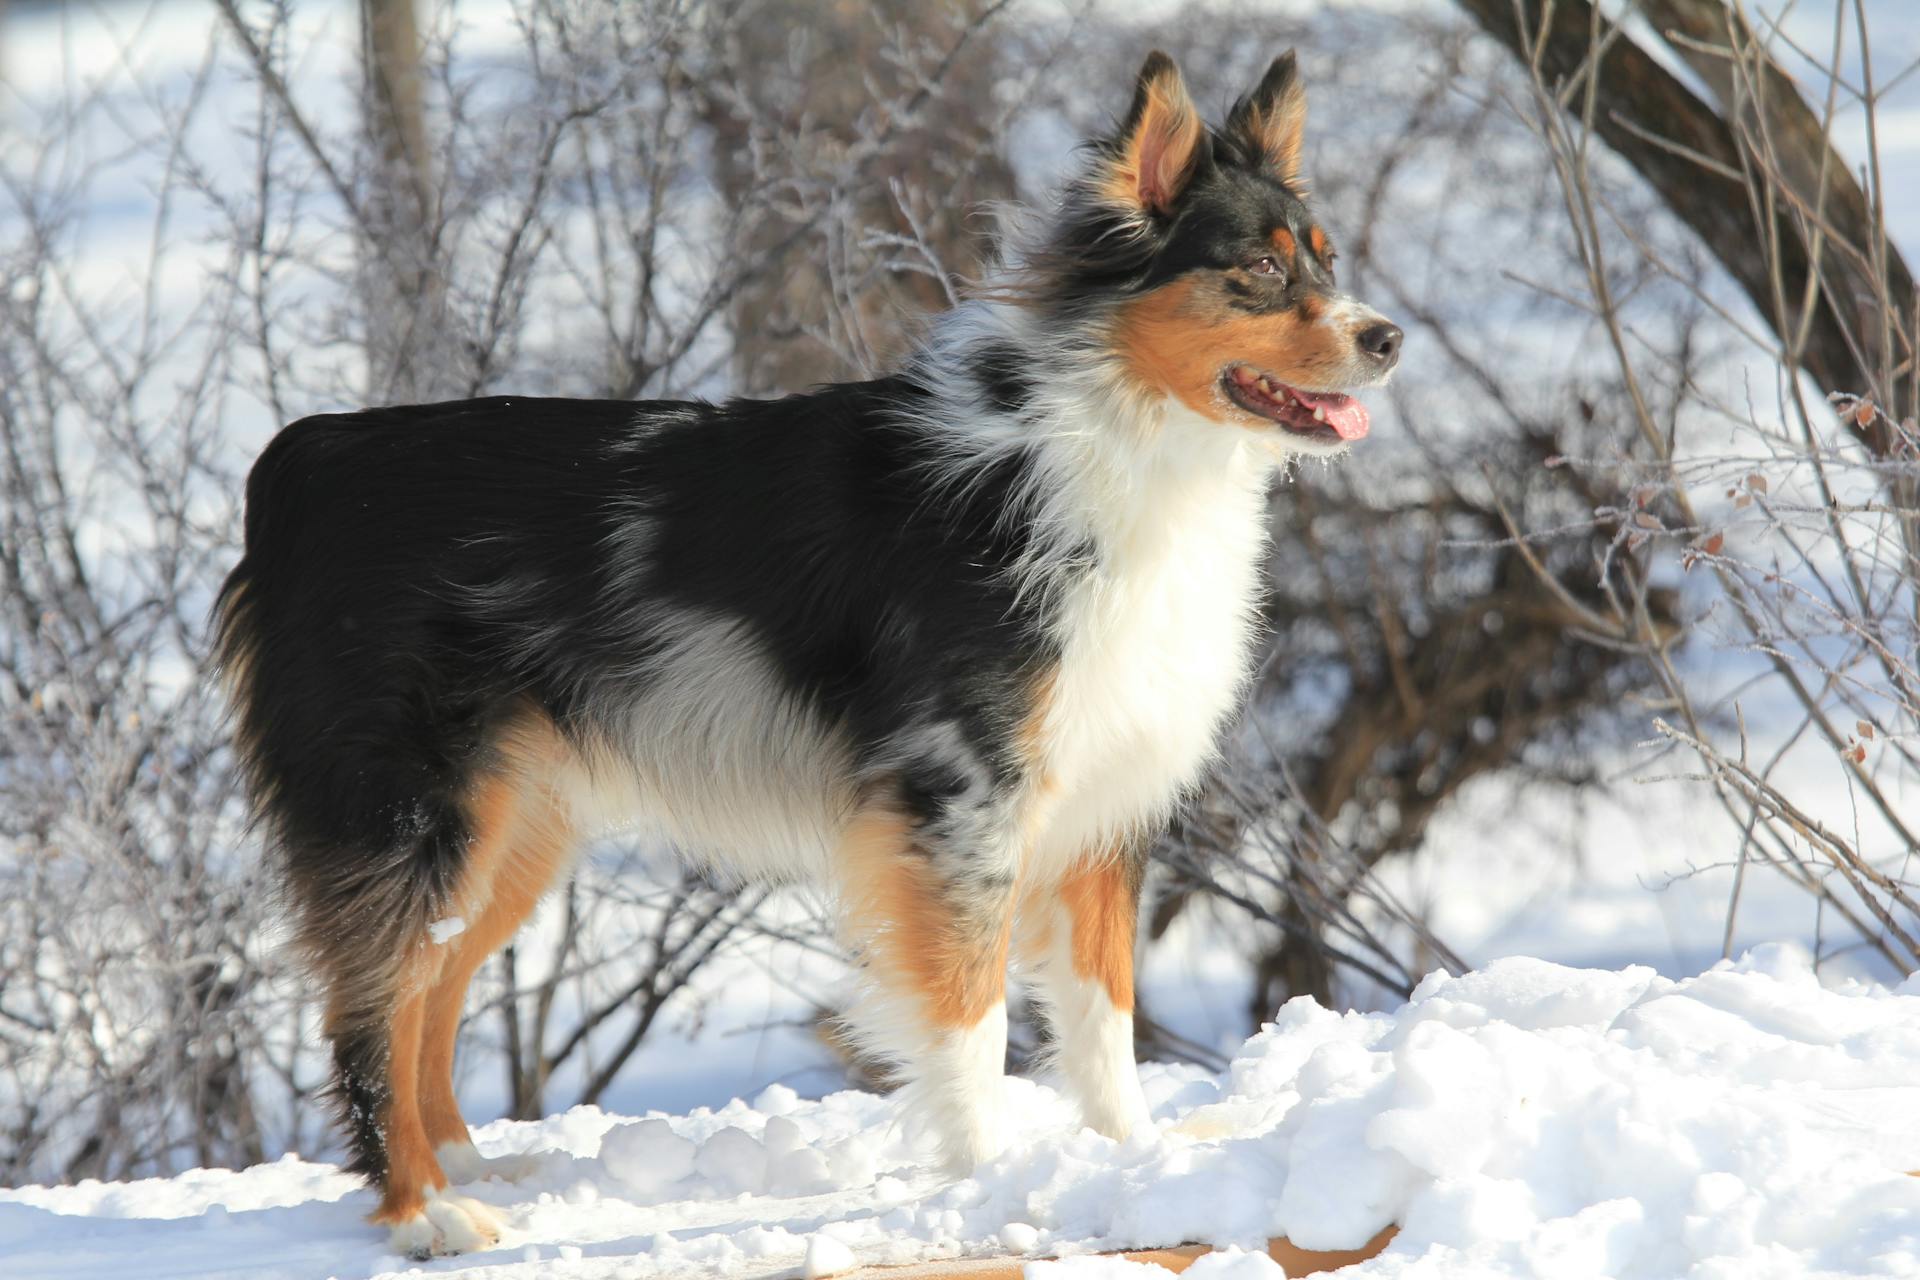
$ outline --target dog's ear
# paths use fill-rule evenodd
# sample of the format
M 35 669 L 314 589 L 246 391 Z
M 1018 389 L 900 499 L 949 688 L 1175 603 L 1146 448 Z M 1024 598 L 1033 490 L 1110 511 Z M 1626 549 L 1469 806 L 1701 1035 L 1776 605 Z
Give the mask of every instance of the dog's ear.
M 1306 97 L 1298 72 L 1295 50 L 1289 50 L 1275 59 L 1256 87 L 1236 102 L 1227 119 L 1226 130 L 1246 142 L 1256 157 L 1264 157 L 1265 162 L 1287 185 L 1298 185 L 1301 171 L 1303 134 L 1306 117 Z
M 1173 60 L 1157 49 L 1149 55 L 1139 74 L 1132 104 L 1110 147 L 1109 171 L 1101 188 L 1113 202 L 1156 215 L 1168 215 L 1198 167 L 1204 134 L 1203 124 Z

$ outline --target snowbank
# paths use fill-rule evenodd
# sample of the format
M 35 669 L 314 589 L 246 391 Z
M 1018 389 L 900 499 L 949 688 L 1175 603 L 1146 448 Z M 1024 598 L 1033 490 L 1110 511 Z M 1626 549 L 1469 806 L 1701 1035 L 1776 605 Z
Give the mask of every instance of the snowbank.
M 477 1132 L 484 1153 L 541 1152 L 535 1171 L 518 1185 L 482 1183 L 472 1193 L 505 1209 L 515 1230 L 498 1251 L 416 1266 L 381 1254 L 381 1237 L 361 1222 L 372 1196 L 330 1167 L 289 1159 L 239 1172 L 198 1171 L 168 1180 L 0 1191 L 0 1272 L 12 1277 L 308 1277 L 480 1272 L 492 1279 L 798 1275 L 804 1261 L 881 1263 L 980 1253 L 1075 1254 L 1195 1240 L 1257 1248 L 1277 1234 L 1308 1248 L 1353 1247 L 1393 1221 L 1403 1230 L 1385 1254 L 1345 1273 L 1353 1276 L 1710 1278 L 1920 1274 L 1920 1134 L 1920 987 L 1823 989 L 1798 952 L 1773 948 L 1677 983 L 1640 968 L 1596 972 L 1513 958 L 1456 980 L 1434 976 L 1394 1015 L 1341 1015 L 1295 1000 L 1216 1078 L 1186 1067 L 1142 1068 L 1157 1130 L 1121 1145 L 1073 1128 L 1070 1110 L 1050 1088 L 1019 1079 L 1005 1086 L 1018 1145 L 974 1178 L 947 1185 L 924 1175 L 885 1098 L 847 1091 L 810 1103 L 779 1087 L 720 1109 L 633 1120 L 584 1107 L 534 1124 L 494 1123 Z M 1048 1280 L 1154 1274 L 1107 1258 L 1033 1267 Z M 1214 1259 L 1203 1273 L 1242 1279 L 1279 1274 L 1261 1255 Z

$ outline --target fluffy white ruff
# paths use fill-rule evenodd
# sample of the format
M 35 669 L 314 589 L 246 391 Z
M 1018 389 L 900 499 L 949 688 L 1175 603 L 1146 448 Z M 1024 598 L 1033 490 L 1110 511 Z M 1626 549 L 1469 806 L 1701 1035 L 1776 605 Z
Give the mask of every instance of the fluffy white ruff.
M 1116 835 L 1152 829 L 1165 820 L 1180 794 L 1197 783 L 1244 691 L 1266 536 L 1266 484 L 1283 457 L 1262 434 L 1203 418 L 1173 400 L 1138 389 L 1113 355 L 1086 334 L 1043 332 L 1021 308 L 975 301 L 943 316 L 920 368 L 940 412 L 927 423 L 929 438 L 946 441 L 947 456 L 928 477 L 934 494 L 965 489 L 995 460 L 1018 452 L 1034 457 L 1023 508 L 1033 535 L 1030 549 L 1010 571 L 1025 596 L 1054 596 L 1060 660 L 1037 749 L 1055 796 L 1033 823 L 1026 870 L 1037 879 L 1051 878 Z M 1001 413 L 982 401 L 971 374 L 983 351 L 998 347 L 1024 352 L 1036 390 L 1022 415 Z
M 499 1243 L 506 1224 L 494 1209 L 472 1198 L 447 1191 L 426 1188 L 424 1209 L 411 1218 L 391 1226 L 389 1244 L 395 1253 L 417 1260 L 438 1256 L 451 1256 L 490 1248 Z

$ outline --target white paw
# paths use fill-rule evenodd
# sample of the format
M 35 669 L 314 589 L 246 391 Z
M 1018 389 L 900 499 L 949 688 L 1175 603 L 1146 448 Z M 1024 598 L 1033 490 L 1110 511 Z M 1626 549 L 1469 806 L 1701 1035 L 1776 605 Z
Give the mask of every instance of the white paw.
M 434 1255 L 436 1239 L 435 1230 L 423 1211 L 409 1218 L 394 1224 L 390 1227 L 389 1246 L 392 1252 L 398 1256 L 417 1260 L 424 1260 Z
M 1101 1135 L 1119 1142 L 1124 1142 L 1133 1135 L 1152 1131 L 1155 1125 L 1143 1104 L 1137 1111 L 1132 1109 L 1106 1110 L 1086 1110 L 1083 1115 L 1083 1124 Z
M 1104 1082 L 1103 1086 L 1082 1097 L 1080 1107 L 1084 1126 L 1116 1141 L 1124 1141 L 1134 1133 L 1150 1131 L 1154 1125 L 1136 1074 L 1131 1069 Z
M 993 1160 L 1004 1152 L 1008 1139 L 1003 1116 L 997 1108 L 977 1112 L 961 1119 L 957 1131 L 950 1136 L 944 1148 L 948 1171 L 955 1176 L 967 1176 L 980 1166 Z
M 467 1253 L 494 1247 L 499 1241 L 506 1225 L 494 1209 L 468 1197 L 445 1191 L 429 1192 L 423 1211 L 404 1221 L 393 1225 L 390 1231 L 390 1245 L 394 1252 L 416 1260 Z
M 491 1247 L 498 1243 L 505 1228 L 505 1223 L 496 1210 L 482 1202 L 443 1190 L 428 1199 L 425 1213 L 439 1233 L 448 1253 L 465 1253 Z
M 471 1142 L 448 1142 L 436 1149 L 436 1158 L 451 1184 L 464 1185 L 482 1182 L 492 1178 L 513 1184 L 534 1173 L 541 1163 L 541 1156 L 531 1153 L 520 1153 L 489 1157 L 482 1156 Z
M 932 1141 L 940 1171 L 955 1179 L 971 1175 L 978 1167 L 1000 1156 L 1007 1146 L 1007 1129 L 997 1089 L 991 1097 L 954 1091 L 936 1094 L 921 1081 L 903 1090 L 908 1130 Z
M 961 1177 L 1000 1155 L 1006 1146 L 1004 1061 L 1006 1040 L 1005 1005 L 996 1005 L 975 1026 L 943 1032 L 913 1064 L 915 1079 L 900 1095 L 909 1112 L 936 1140 L 941 1164 L 949 1175 Z

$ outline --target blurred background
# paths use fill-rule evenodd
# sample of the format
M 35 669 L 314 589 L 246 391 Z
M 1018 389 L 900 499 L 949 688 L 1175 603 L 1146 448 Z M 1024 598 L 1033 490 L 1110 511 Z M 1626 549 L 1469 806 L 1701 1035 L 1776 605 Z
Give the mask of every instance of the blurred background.
M 505 393 L 623 397 L 765 395 L 884 370 L 991 265 L 996 202 L 1048 203 L 1080 140 L 1112 127 L 1147 50 L 1168 49 L 1214 118 L 1281 50 L 1297 45 L 1311 95 L 1306 169 L 1350 288 L 1408 329 L 1403 365 L 1354 456 L 1276 486 L 1267 635 L 1249 709 L 1206 787 L 1158 848 L 1143 918 L 1140 1054 L 1217 1066 L 1288 998 L 1362 1011 L 1394 1006 L 1427 974 L 1521 952 L 1568 964 L 1689 974 L 1760 945 L 1810 953 L 1821 981 L 1901 983 L 1920 963 L 1913 859 L 1920 822 L 1920 446 L 1913 259 L 1920 251 L 1920 11 L 1908 0 L 1287 0 L 1183 4 L 1149 0 L 100 0 L 62 4 L 0 0 L 0 1181 L 132 1176 L 337 1149 L 323 1119 L 315 1007 L 290 965 L 205 668 L 209 598 L 237 554 L 241 478 L 280 423 L 357 405 Z M 660 849 L 608 842 L 474 988 L 459 1070 L 470 1119 L 578 1105 L 686 1110 L 783 1082 L 809 1095 L 875 1081 L 832 1031 L 849 984 L 824 903 L 807 891 L 712 883 Z M 1017 1017 L 1011 1066 L 1045 1049 L 1046 1027 Z

